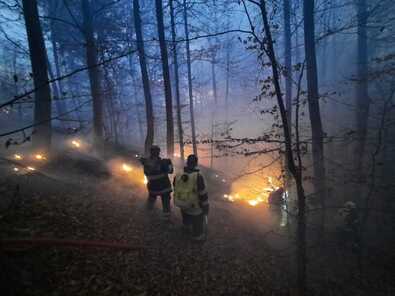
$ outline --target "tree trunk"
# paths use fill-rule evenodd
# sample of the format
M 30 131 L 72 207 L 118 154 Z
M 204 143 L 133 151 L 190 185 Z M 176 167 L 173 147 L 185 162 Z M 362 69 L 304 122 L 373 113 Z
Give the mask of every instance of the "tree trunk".
M 357 81 L 356 90 L 357 118 L 357 134 L 358 140 L 356 150 L 356 170 L 360 178 L 364 178 L 363 169 L 363 162 L 365 151 L 368 120 L 370 105 L 368 90 L 368 56 L 367 33 L 367 5 L 366 0 L 358 0 L 357 6 L 358 16 L 358 26 L 357 30 L 358 34 L 357 60 Z
M 142 33 L 142 28 L 140 15 L 139 0 L 133 0 L 134 23 L 135 25 L 137 44 L 142 80 L 145 100 L 145 104 L 147 124 L 147 132 L 145 142 L 145 147 L 144 147 L 146 155 L 148 155 L 150 149 L 153 144 L 154 138 L 154 118 L 150 85 L 145 55 L 144 43 Z
M 192 138 L 193 152 L 197 157 L 198 155 L 196 139 L 195 123 L 194 116 L 194 106 L 192 88 L 192 83 L 191 62 L 190 52 L 189 37 L 189 33 L 188 22 L 187 9 L 186 0 L 183 0 L 184 27 L 185 30 L 186 48 L 187 59 L 188 81 L 189 98 L 190 116 L 192 134 Z
M 302 175 L 300 155 L 299 144 L 298 140 L 296 141 L 297 151 L 297 156 L 299 160 L 299 164 L 297 168 L 294 159 L 294 154 L 292 149 L 291 136 L 288 128 L 289 124 L 287 119 L 287 115 L 281 92 L 280 81 L 280 77 L 278 71 L 278 66 L 276 57 L 269 23 L 267 13 L 265 0 L 260 0 L 260 7 L 263 20 L 265 34 L 267 42 L 266 41 L 267 46 L 266 50 L 271 64 L 273 76 L 273 82 L 278 105 L 282 122 L 285 141 L 287 167 L 294 178 L 297 188 L 298 210 L 297 219 L 298 217 L 297 242 L 297 253 L 298 295 L 302 296 L 306 295 L 306 228 L 305 205 L 305 196 L 302 181 Z
M 181 161 L 184 162 L 184 147 L 183 132 L 181 112 L 180 94 L 179 87 L 179 70 L 177 52 L 176 34 L 175 23 L 175 15 L 174 11 L 173 0 L 169 0 L 171 20 L 171 28 L 173 47 L 173 53 L 174 73 L 175 85 L 176 101 L 177 119 L 180 153 Z
M 291 10 L 291 5 L 290 0 L 283 0 L 284 26 L 284 32 L 285 54 L 285 99 L 287 111 L 287 116 L 289 127 L 290 132 L 292 135 L 292 61 L 291 38 L 291 24 L 290 20 Z
M 308 103 L 312 135 L 312 143 L 313 165 L 314 174 L 313 181 L 315 192 L 315 196 L 319 196 L 319 200 L 322 208 L 321 230 L 324 231 L 325 225 L 325 204 L 326 196 L 325 175 L 324 154 L 323 137 L 324 137 L 320 111 L 319 100 L 316 54 L 315 33 L 314 8 L 314 0 L 304 0 L 304 31 L 305 51 L 308 95 Z
M 51 86 L 52 92 L 52 98 L 55 103 L 55 105 L 57 113 L 58 116 L 64 113 L 65 113 L 65 109 L 63 105 L 63 102 L 60 97 L 60 94 L 57 83 L 53 82 Z M 48 69 L 48 73 L 51 80 L 55 79 L 55 78 L 50 62 L 48 58 L 47 51 L 46 53 L 47 65 Z M 59 118 L 60 120 L 63 118 Z
M 167 154 L 170 159 L 174 156 L 174 128 L 173 117 L 172 96 L 171 87 L 169 66 L 168 61 L 168 55 L 167 46 L 165 38 L 164 26 L 163 13 L 162 0 L 156 0 L 156 12 L 158 32 L 162 64 L 163 71 L 164 85 L 165 95 L 166 115 L 167 137 Z
M 28 39 L 30 57 L 32 68 L 34 86 L 37 90 L 35 94 L 34 123 L 38 125 L 35 126 L 35 134 L 33 138 L 33 146 L 37 149 L 42 149 L 46 151 L 50 150 L 52 132 L 51 127 L 51 97 L 50 86 L 48 82 L 48 73 L 46 57 L 46 52 L 41 25 L 39 19 L 37 4 L 37 0 L 22 0 L 26 30 Z
M 214 120 L 217 107 L 218 99 L 217 89 L 216 72 L 215 63 L 216 65 L 216 59 L 215 57 L 216 53 L 214 48 L 211 64 L 212 80 L 212 86 L 214 101 L 214 107 L 211 112 L 211 140 L 212 140 L 210 148 L 210 168 L 213 168 L 214 164 L 214 147 L 215 127 L 215 120 Z
M 93 103 L 93 122 L 94 142 L 97 147 L 101 150 L 103 143 L 103 105 L 100 81 L 100 72 L 98 66 L 96 66 L 98 62 L 96 40 L 95 41 L 93 26 L 93 20 L 91 8 L 91 4 L 89 0 L 82 0 L 82 4 L 83 26 L 86 50 L 86 60 L 88 68 L 91 92 Z

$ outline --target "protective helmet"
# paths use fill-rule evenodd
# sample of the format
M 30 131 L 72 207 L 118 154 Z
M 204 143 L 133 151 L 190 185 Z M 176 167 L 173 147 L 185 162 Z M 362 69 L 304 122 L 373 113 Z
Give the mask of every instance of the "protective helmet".
M 160 147 L 156 145 L 152 145 L 154 146 L 151 146 L 150 150 L 150 154 L 153 155 L 158 155 L 159 157 L 160 151 Z
M 350 209 L 354 209 L 356 208 L 356 204 L 355 203 L 351 201 L 347 201 L 344 205 L 345 208 Z
M 193 168 L 197 166 L 198 164 L 198 157 L 196 155 L 192 154 L 187 157 L 187 166 Z

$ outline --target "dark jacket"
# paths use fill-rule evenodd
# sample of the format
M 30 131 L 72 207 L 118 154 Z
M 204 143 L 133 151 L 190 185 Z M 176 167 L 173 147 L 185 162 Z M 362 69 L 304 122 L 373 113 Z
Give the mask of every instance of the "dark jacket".
M 168 194 L 172 192 L 172 188 L 170 180 L 168 175 L 173 173 L 173 168 L 171 160 L 167 159 L 155 158 L 156 159 L 150 158 L 141 160 L 144 166 L 144 173 L 148 180 L 147 187 L 150 195 L 157 195 Z

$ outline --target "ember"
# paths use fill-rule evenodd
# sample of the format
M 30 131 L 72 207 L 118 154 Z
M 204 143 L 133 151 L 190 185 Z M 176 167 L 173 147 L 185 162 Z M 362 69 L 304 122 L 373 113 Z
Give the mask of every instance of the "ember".
M 41 154 L 38 154 L 34 155 L 34 158 L 37 160 L 42 161 L 40 160 L 44 160 L 47 158 L 43 155 Z
M 82 147 L 81 146 L 81 143 L 77 140 L 73 140 L 71 143 L 73 147 L 78 148 Z
M 124 163 L 122 165 L 122 170 L 126 172 L 130 172 L 134 169 L 129 165 Z
M 14 159 L 17 160 L 21 160 L 24 158 L 22 156 L 18 154 L 14 154 Z
M 29 166 L 25 168 L 29 171 L 33 171 L 37 170 L 33 167 Z

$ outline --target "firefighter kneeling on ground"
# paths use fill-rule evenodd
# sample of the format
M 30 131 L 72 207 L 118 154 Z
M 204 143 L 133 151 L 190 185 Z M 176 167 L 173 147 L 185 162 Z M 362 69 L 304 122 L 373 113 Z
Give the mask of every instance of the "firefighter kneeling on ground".
M 162 200 L 163 216 L 166 220 L 170 218 L 170 202 L 172 189 L 170 180 L 168 175 L 173 173 L 173 166 L 170 159 L 162 159 L 160 156 L 160 148 L 157 146 L 152 146 L 150 150 L 150 154 L 149 158 L 141 158 L 141 161 L 144 167 L 144 173 L 148 181 L 147 183 L 147 187 L 149 195 L 147 202 L 147 207 L 149 210 L 153 209 L 157 196 L 160 196 Z
M 198 163 L 198 158 L 194 155 L 189 155 L 187 159 L 187 164 L 183 172 L 176 175 L 174 179 L 174 200 L 175 206 L 179 207 L 181 211 L 184 230 L 192 230 L 192 239 L 196 241 L 203 241 L 206 239 L 207 231 L 207 217 L 209 210 L 208 196 L 204 178 L 200 173 L 197 167 Z

